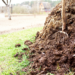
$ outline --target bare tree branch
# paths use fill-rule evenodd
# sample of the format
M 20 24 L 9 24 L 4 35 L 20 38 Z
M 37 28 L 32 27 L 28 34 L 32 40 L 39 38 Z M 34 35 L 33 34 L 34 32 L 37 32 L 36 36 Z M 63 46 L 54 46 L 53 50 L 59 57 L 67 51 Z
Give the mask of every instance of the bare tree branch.
M 7 6 L 8 4 L 3 0 L 2 0 L 5 5 Z
M 7 0 L 7 4 L 8 4 L 8 0 Z
M 11 0 L 10 1 L 11 3 Z

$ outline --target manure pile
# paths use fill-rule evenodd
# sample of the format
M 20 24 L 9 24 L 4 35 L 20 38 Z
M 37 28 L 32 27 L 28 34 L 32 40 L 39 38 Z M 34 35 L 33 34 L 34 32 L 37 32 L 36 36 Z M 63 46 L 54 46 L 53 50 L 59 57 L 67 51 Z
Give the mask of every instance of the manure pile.
M 36 35 L 36 39 L 35 43 L 34 43 L 30 45 L 29 44 L 30 51 L 30 55 L 29 57 L 32 63 L 31 68 L 34 69 L 34 70 L 30 72 L 30 75 L 44 75 L 49 72 L 54 74 L 57 75 L 64 75 L 64 73 L 67 73 L 71 71 L 75 72 L 75 0 L 66 0 L 66 5 L 65 9 L 66 17 L 66 24 L 67 26 L 65 32 L 67 32 L 69 36 L 69 37 L 64 39 L 63 35 L 62 33 L 60 37 L 59 34 L 57 37 L 56 33 L 59 31 L 62 31 L 62 15 L 61 17 L 62 13 L 61 15 L 62 8 L 62 4 L 60 3 L 56 6 L 48 16 L 46 19 L 45 24 L 43 28 L 39 33 L 38 31 Z

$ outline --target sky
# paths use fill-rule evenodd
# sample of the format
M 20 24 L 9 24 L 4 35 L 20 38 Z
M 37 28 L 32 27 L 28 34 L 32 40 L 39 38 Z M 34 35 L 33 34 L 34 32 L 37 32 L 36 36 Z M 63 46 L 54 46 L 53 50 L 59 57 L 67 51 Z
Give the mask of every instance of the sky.
M 23 3 L 21 2 L 28 1 L 37 1 L 35 0 L 11 0 L 12 2 L 12 4 Z M 0 6 L 5 6 L 5 4 L 1 1 L 3 0 L 0 0 Z M 51 0 L 54 1 L 58 1 L 56 0 Z M 6 1 L 7 0 L 5 0 L 5 1 Z

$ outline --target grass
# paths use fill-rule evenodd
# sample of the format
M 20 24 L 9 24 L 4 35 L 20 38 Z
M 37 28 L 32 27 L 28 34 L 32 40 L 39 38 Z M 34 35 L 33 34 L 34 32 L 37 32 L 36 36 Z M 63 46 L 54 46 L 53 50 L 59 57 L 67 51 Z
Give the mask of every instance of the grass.
M 36 32 L 42 29 L 42 27 L 38 27 L 40 28 L 34 28 L 21 31 L 8 34 L 2 35 L 0 35 L 0 75 L 10 75 L 11 72 L 13 75 L 16 75 L 16 71 L 19 70 L 23 69 L 22 68 L 27 66 L 28 64 L 29 66 L 29 61 L 28 61 L 26 56 L 23 56 L 23 60 L 20 64 L 18 61 L 18 59 L 13 57 L 17 52 L 23 52 L 22 49 L 22 48 L 26 47 L 28 47 L 24 45 L 24 41 L 27 40 L 34 41 Z M 15 48 L 15 44 L 18 44 L 16 43 L 20 43 L 22 46 L 19 48 Z M 25 73 L 21 72 L 20 75 L 23 75 Z

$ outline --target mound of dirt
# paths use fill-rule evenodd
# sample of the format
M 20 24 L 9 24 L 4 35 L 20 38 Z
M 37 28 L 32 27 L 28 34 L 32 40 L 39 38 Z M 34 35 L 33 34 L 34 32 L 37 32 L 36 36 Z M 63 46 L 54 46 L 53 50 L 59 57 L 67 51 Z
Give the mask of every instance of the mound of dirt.
M 65 6 L 66 10 L 65 8 L 66 12 L 66 25 L 67 25 L 65 33 L 66 32 L 67 32 L 69 37 L 68 37 L 64 39 L 63 35 L 62 33 L 60 37 L 59 34 L 57 37 L 56 33 L 59 31 L 62 31 L 62 22 L 61 13 L 62 7 L 61 3 L 58 4 L 48 16 L 46 19 L 45 24 L 43 28 L 39 33 L 38 31 L 36 35 L 36 39 L 35 43 L 34 43 L 30 45 L 29 44 L 30 52 L 30 56 L 29 56 L 32 63 L 31 68 L 35 70 L 31 71 L 31 75 L 38 75 L 36 74 L 40 75 L 48 73 L 48 72 L 59 75 L 64 75 L 64 73 L 69 73 L 67 72 L 74 71 L 75 73 L 75 0 L 66 0 L 66 8 Z

